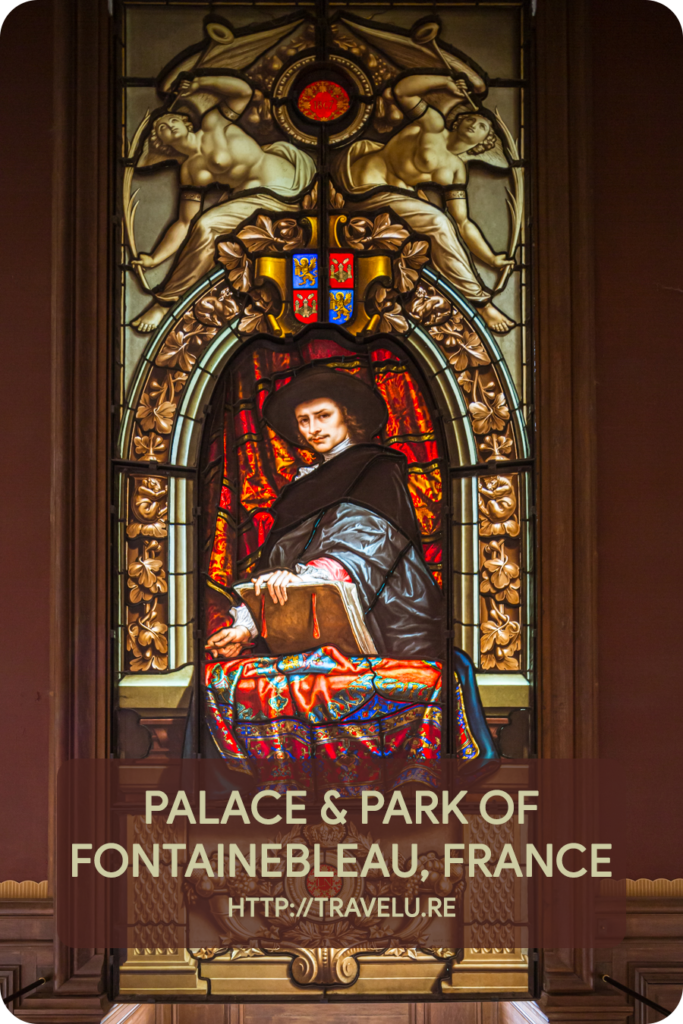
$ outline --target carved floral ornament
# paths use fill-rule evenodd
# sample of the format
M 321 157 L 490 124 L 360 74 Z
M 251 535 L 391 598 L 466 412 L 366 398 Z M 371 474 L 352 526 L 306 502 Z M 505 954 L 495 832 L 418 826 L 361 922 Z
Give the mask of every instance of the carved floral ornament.
M 518 917 L 518 909 L 516 905 L 515 880 L 511 877 L 486 878 L 480 871 L 468 880 L 468 895 L 470 915 L 472 921 L 471 942 L 479 944 L 477 951 L 484 953 L 510 953 L 514 944 L 515 921 Z M 494 825 L 477 814 L 470 817 L 469 840 L 487 845 L 492 850 L 493 856 L 499 856 L 505 843 L 514 843 L 514 824 L 511 820 L 501 825 Z M 501 938 L 510 944 L 505 948 L 491 946 L 493 942 L 500 942 Z
M 520 594 L 521 588 L 520 563 L 521 557 L 520 526 L 518 511 L 519 474 L 483 476 L 479 478 L 480 595 L 481 609 L 481 633 L 480 648 L 481 668 L 486 670 L 520 671 L 519 653 L 521 646 Z
M 161 671 L 168 669 L 167 580 L 166 573 L 168 522 L 168 482 L 164 477 L 144 476 L 129 479 L 129 488 L 126 555 L 127 560 L 126 571 L 126 645 L 128 669 L 133 672 L 154 670 Z

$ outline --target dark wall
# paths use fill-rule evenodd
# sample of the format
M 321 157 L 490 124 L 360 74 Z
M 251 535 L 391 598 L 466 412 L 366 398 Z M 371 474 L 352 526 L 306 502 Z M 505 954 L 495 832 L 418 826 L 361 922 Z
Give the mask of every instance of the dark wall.
M 599 591 L 601 752 L 607 756 L 629 750 L 657 750 L 678 740 L 681 701 L 683 552 L 676 525 L 683 505 L 683 475 L 681 467 L 683 356 L 683 252 L 680 239 L 683 211 L 681 154 L 683 38 L 675 15 L 651 0 L 592 0 L 595 104 L 595 155 L 594 166 L 597 275 L 597 346 L 600 587 Z M 47 878 L 50 391 L 51 18 L 49 0 L 32 0 L 10 14 L 0 35 L 0 70 L 4 87 L 0 126 L 4 157 L 0 162 L 0 353 L 2 500 L 0 616 L 0 747 L 2 754 L 0 880 Z
M 680 747 L 683 706 L 682 616 L 683 608 L 683 546 L 677 541 L 683 498 L 683 462 L 679 440 L 683 410 L 683 137 L 677 126 L 683 125 L 683 36 L 677 17 L 664 5 L 646 0 L 593 0 L 595 234 L 597 286 L 597 401 L 598 419 L 600 755 L 660 753 Z
M 49 659 L 50 479 L 50 439 L 51 253 L 52 65 L 51 6 L 48 0 L 32 0 L 9 13 L 0 33 L 0 73 L 4 90 L 0 106 L 0 306 L 0 505 L 3 513 L 0 534 L 0 810 L 0 880 L 42 880 L 47 878 Z

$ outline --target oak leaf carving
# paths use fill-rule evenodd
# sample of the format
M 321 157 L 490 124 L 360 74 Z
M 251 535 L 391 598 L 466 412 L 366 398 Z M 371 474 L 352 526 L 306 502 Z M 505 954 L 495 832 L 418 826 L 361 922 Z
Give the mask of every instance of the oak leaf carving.
M 239 330 L 245 333 L 253 333 L 258 331 L 265 332 L 268 326 L 267 319 L 263 312 L 252 305 L 248 305 L 242 318 L 239 323 Z
M 369 219 L 362 217 L 353 217 L 344 228 L 344 234 L 347 244 L 352 248 L 356 250 L 363 250 L 366 244 L 369 240 L 372 232 L 372 223 Z
M 402 333 L 408 330 L 408 323 L 402 312 L 400 305 L 396 301 L 397 293 L 391 289 L 386 289 L 383 285 L 379 285 L 372 294 L 372 300 L 380 316 L 378 330 L 390 333 Z
M 400 224 L 392 222 L 389 213 L 382 213 L 375 218 L 372 226 L 371 241 L 380 248 L 384 248 L 395 251 L 399 249 L 401 245 L 409 236 L 409 232 Z
M 302 246 L 303 241 L 303 231 L 297 221 L 291 218 L 282 218 L 274 224 L 270 217 L 259 215 L 254 224 L 246 226 L 238 232 L 237 237 L 252 254 L 275 248 L 286 251 Z
M 142 428 L 147 431 L 156 430 L 160 433 L 167 434 L 171 432 L 176 408 L 175 403 L 163 401 L 157 405 L 153 404 L 149 395 L 143 395 L 135 417 L 140 420 Z
M 408 232 L 401 224 L 392 222 L 389 213 L 381 213 L 372 221 L 364 217 L 353 217 L 345 227 L 344 232 L 347 243 L 356 250 L 362 250 L 370 246 L 391 251 L 397 251 L 409 236 Z
M 257 331 L 267 332 L 269 328 L 267 314 L 273 310 L 275 305 L 273 297 L 269 289 L 264 287 L 252 289 L 248 295 L 252 302 L 246 308 L 243 316 L 238 325 L 239 330 L 245 333 L 253 333 Z
M 230 284 L 240 292 L 247 292 L 252 286 L 252 265 L 247 255 L 239 244 L 235 242 L 219 242 L 217 260 L 226 267 Z
M 423 266 L 428 260 L 429 245 L 427 241 L 420 240 L 407 243 L 402 250 L 400 255 L 394 264 L 394 287 L 401 293 L 409 292 L 417 283 Z
M 379 325 L 379 330 L 389 333 L 402 333 L 408 330 L 408 322 L 402 314 L 401 307 L 396 303 L 382 311 L 381 317 Z
M 246 226 L 236 235 L 250 252 L 259 252 L 274 247 L 275 243 L 275 237 L 271 219 L 263 215 L 259 215 L 253 225 Z
M 484 434 L 492 430 L 502 431 L 510 417 L 510 413 L 503 392 L 495 395 L 491 403 L 483 402 L 474 402 L 469 405 L 469 410 L 472 421 L 472 428 L 475 434 Z

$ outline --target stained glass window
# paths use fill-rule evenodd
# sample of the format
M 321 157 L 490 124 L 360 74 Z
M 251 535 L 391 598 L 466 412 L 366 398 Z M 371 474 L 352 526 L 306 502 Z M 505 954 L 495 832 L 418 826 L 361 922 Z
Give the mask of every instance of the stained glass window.
M 293 757 L 319 757 L 352 741 L 381 754 L 417 747 L 472 760 L 533 753 L 534 630 L 534 421 L 529 194 L 526 5 L 521 2 L 381 5 L 170 3 L 117 2 L 120 258 L 114 294 L 117 313 L 113 474 L 118 530 L 115 611 L 115 748 L 118 755 L 155 763 L 183 755 L 239 759 L 284 749 Z M 235 684 L 233 659 L 269 654 L 265 607 L 241 603 L 234 584 L 281 568 L 285 553 L 292 579 L 355 586 L 372 656 L 376 682 L 353 703 L 347 684 L 309 717 L 280 683 L 259 707 L 224 695 Z M 409 698 L 387 675 L 386 659 L 438 664 L 438 684 L 415 671 Z M 323 399 L 343 413 L 342 442 L 324 447 L 331 428 L 311 426 Z M 274 412 L 300 387 L 293 436 Z M 312 671 L 304 649 L 292 650 L 296 678 Z M 315 602 L 310 607 L 310 651 L 321 634 Z M 366 669 L 369 647 L 355 654 Z

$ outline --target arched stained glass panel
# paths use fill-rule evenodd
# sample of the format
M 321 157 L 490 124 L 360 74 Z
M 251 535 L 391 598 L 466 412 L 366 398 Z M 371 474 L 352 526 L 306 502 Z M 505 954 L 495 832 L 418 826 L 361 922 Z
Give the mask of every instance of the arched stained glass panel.
M 406 5 L 170 3 L 118 0 L 115 4 L 120 81 L 120 267 L 114 290 L 117 311 L 113 483 L 118 522 L 114 635 L 114 745 L 117 755 L 154 765 L 182 756 L 222 757 L 233 766 L 286 749 L 294 758 L 333 756 L 334 743 L 349 745 L 350 697 L 371 657 L 385 703 L 365 693 L 365 748 L 381 755 L 413 751 L 485 762 L 534 754 L 534 385 L 530 284 L 527 3 Z M 302 684 L 287 677 L 291 700 L 276 694 L 255 704 L 238 682 L 259 658 L 283 672 L 280 656 L 293 657 L 296 680 L 309 678 L 311 651 L 339 655 L 350 673 L 313 720 L 299 700 Z M 249 581 L 286 570 L 291 588 L 306 590 L 306 610 L 283 649 L 276 648 L 278 602 Z M 316 611 L 330 592 L 343 595 L 352 638 L 334 645 Z M 389 679 L 388 662 L 436 666 L 418 701 Z M 510 939 L 510 964 L 527 964 L 516 940 Z

